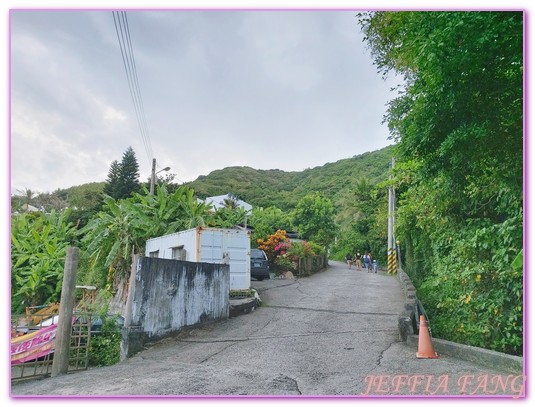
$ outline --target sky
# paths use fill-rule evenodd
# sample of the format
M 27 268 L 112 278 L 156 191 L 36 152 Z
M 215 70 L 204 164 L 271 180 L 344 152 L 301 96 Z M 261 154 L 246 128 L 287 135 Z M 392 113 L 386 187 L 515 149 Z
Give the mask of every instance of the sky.
M 277 168 L 288 171 L 298 171 L 378 149 L 391 144 L 386 126 L 381 123 L 395 78 L 385 82 L 377 72 L 363 41 L 353 10 L 375 8 L 430 8 L 428 1 L 299 1 L 295 0 L 255 2 L 247 1 L 92 1 L 2 0 L 0 4 L 4 23 L 0 32 L 4 73 L 0 79 L 3 132 L 4 174 L 2 209 L 8 214 L 7 196 L 20 190 L 47 192 L 89 182 L 105 181 L 112 160 L 119 160 L 130 145 L 135 151 L 143 181 L 149 176 L 152 156 L 157 159 L 157 171 L 169 166 L 179 182 L 186 182 L 217 169 L 237 165 L 263 169 Z M 124 68 L 112 14 L 113 9 L 126 9 L 152 154 L 147 152 L 138 124 Z M 532 0 L 491 1 L 459 0 L 438 1 L 432 3 L 434 9 L 528 9 L 529 59 L 531 63 L 533 21 Z M 5 234 L 2 255 L 9 271 L 9 228 Z M 532 191 L 533 177 L 526 172 L 526 192 Z M 531 78 L 526 85 L 526 97 L 531 94 Z M 532 251 L 533 239 L 529 239 L 526 255 Z M 140 11 L 148 8 L 166 10 L 154 12 Z M 527 142 L 526 163 L 531 144 Z
M 136 153 L 142 181 L 150 175 L 152 158 L 156 159 L 157 171 L 168 166 L 179 182 L 191 181 L 214 170 L 232 166 L 299 171 L 392 145 L 387 126 L 381 122 L 397 78 L 385 79 L 379 74 L 364 43 L 354 11 L 170 10 L 162 11 L 130 10 L 126 12 L 146 127 L 141 131 L 129 88 L 112 12 L 107 9 L 102 11 L 79 10 L 15 10 L 11 12 L 11 193 L 27 189 L 43 192 L 106 179 L 112 160 L 119 160 L 130 145 Z

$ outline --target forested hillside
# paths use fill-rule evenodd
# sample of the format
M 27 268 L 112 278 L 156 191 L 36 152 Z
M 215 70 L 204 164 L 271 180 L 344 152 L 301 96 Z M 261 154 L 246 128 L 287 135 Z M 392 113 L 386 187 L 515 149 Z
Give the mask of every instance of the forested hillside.
M 198 197 L 202 198 L 230 193 L 235 195 L 256 207 L 266 207 L 275 206 L 283 210 L 289 210 L 296 206 L 297 202 L 307 194 L 313 192 L 320 192 L 332 200 L 336 208 L 340 209 L 343 204 L 343 197 L 345 193 L 354 189 L 360 181 L 365 180 L 373 185 L 388 178 L 387 174 L 394 147 L 390 146 L 374 152 L 369 152 L 332 163 L 299 172 L 286 172 L 279 170 L 258 170 L 248 167 L 231 167 L 214 171 L 206 176 L 202 176 L 186 185 L 194 189 Z

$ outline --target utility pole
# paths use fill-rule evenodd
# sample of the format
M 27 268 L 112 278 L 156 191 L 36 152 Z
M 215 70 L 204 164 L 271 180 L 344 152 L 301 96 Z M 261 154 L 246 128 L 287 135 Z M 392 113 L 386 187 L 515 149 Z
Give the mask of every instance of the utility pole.
M 396 242 L 394 238 L 395 204 L 395 191 L 393 186 L 390 186 L 388 192 L 388 259 L 387 272 L 393 274 L 397 271 L 396 252 Z M 391 165 L 391 170 L 394 168 L 395 160 L 396 159 L 392 158 Z M 393 176 L 391 172 L 389 179 L 392 180 Z
M 152 166 L 150 182 L 150 194 L 153 195 L 154 195 L 155 182 L 156 172 L 155 173 L 156 165 L 156 160 L 154 157 L 152 161 Z
M 169 171 L 170 167 L 169 166 L 165 168 L 164 168 L 157 172 L 155 171 L 156 167 L 156 160 L 157 159 L 153 158 L 151 174 L 150 183 L 150 195 L 154 195 L 155 186 L 156 182 L 156 175 L 161 172 L 164 171 Z

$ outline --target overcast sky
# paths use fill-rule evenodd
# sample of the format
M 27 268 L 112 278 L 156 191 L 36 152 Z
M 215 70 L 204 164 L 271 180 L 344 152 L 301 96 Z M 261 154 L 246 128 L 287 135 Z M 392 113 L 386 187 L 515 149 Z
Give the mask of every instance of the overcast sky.
M 395 78 L 385 81 L 377 71 L 363 41 L 355 11 L 186 11 L 126 11 L 151 148 L 145 147 L 129 88 L 113 18 L 112 11 L 11 10 L 11 192 L 27 189 L 44 192 L 95 181 L 104 181 L 113 160 L 120 161 L 125 150 L 131 145 L 138 159 L 142 181 L 149 177 L 152 156 L 157 159 L 157 170 L 170 166 L 178 181 L 185 182 L 227 166 L 248 166 L 258 169 L 277 169 L 299 171 L 392 145 L 387 127 L 381 123 Z

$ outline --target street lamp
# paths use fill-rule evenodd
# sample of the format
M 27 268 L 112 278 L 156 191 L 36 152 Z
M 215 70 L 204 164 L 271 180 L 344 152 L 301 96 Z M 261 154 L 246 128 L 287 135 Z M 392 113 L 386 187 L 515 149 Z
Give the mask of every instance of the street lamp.
M 157 174 L 164 171 L 169 171 L 170 169 L 170 167 L 168 166 L 161 170 L 156 172 L 155 170 L 156 166 L 156 160 L 157 159 L 153 158 L 152 165 L 151 177 L 150 182 L 150 194 L 153 195 L 154 195 L 154 189 L 156 181 L 156 174 Z

